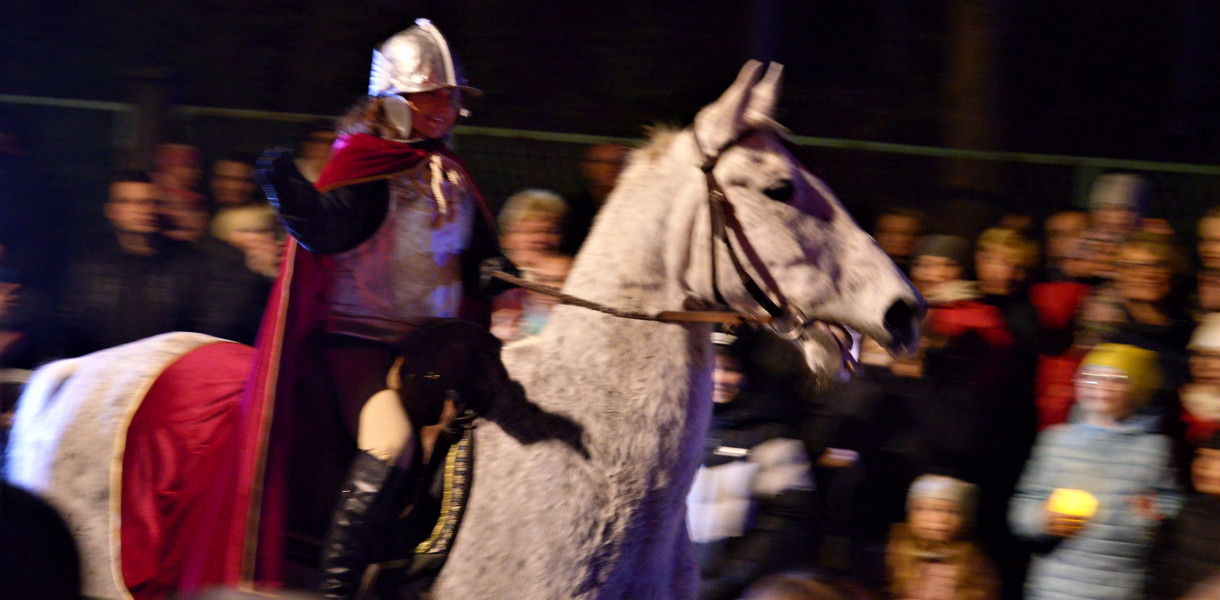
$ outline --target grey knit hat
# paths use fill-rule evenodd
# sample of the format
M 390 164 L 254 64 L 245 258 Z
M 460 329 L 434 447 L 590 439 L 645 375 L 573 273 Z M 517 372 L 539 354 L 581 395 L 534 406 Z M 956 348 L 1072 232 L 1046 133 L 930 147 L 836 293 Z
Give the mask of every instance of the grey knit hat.
M 975 510 L 977 495 L 977 486 L 964 481 L 943 475 L 926 474 L 920 476 L 913 481 L 909 489 L 907 499 L 907 509 L 910 510 L 916 500 L 926 498 L 946 500 L 957 503 L 962 511 L 964 521 L 968 522 L 972 521 Z
M 970 242 L 962 237 L 940 234 L 932 234 L 920 238 L 912 255 L 913 258 L 921 256 L 933 256 L 947 258 L 956 262 L 959 266 L 966 268 L 973 264 Z
M 1138 175 L 1127 173 L 1114 173 L 1100 176 L 1095 181 L 1090 190 L 1088 201 L 1088 210 L 1095 210 L 1107 205 L 1117 205 L 1142 214 L 1149 204 L 1152 194 L 1152 186 L 1148 180 Z

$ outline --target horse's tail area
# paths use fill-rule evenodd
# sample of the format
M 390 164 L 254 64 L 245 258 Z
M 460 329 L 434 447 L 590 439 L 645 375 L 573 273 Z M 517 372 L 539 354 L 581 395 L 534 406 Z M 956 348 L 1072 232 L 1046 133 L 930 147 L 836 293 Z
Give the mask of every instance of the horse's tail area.
M 190 351 L 219 340 L 199 333 L 175 332 L 148 338 L 76 358 L 50 363 L 34 373 L 18 403 L 9 446 L 8 481 L 36 494 L 53 506 L 71 529 L 80 555 L 83 594 L 91 597 L 130 598 L 120 563 L 122 545 L 122 478 L 128 428 L 146 393 L 166 367 Z
M 75 358 L 56 361 L 38 368 L 26 384 L 17 405 L 13 424 L 7 444 L 4 475 L 6 480 L 21 487 L 36 491 L 46 486 L 55 454 L 53 449 L 64 427 L 63 419 L 72 411 L 59 411 L 55 410 L 61 400 L 59 394 L 68 380 L 77 370 L 82 359 Z

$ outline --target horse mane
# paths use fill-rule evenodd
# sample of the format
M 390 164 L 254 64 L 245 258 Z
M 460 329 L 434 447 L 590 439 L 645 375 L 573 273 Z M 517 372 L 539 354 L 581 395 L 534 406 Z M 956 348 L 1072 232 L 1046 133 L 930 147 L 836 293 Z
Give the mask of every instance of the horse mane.
M 683 129 L 670 125 L 659 124 L 645 127 L 647 141 L 633 154 L 648 162 L 654 162 L 666 152 Z

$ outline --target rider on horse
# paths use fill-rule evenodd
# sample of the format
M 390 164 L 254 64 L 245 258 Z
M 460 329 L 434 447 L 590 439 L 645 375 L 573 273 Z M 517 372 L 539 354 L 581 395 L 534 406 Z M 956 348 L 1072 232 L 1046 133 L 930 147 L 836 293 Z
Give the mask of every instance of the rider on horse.
M 389 517 L 375 500 L 387 487 L 409 487 L 432 445 L 420 428 L 438 423 L 454 394 L 447 388 L 411 394 L 403 390 L 416 378 L 437 378 L 436 368 L 398 375 L 390 369 L 400 355 L 436 350 L 413 348 L 415 331 L 439 319 L 465 318 L 486 324 L 484 298 L 472 298 L 484 260 L 500 258 L 492 216 L 463 164 L 450 148 L 451 132 L 459 116 L 464 115 L 463 96 L 482 94 L 467 85 L 443 35 L 429 21 L 423 19 L 384 42 L 373 56 L 368 97 L 349 114 L 334 147 L 334 152 L 315 185 L 304 179 L 287 151 L 270 151 L 260 162 L 260 180 L 298 246 L 290 278 L 310 277 L 316 282 L 306 294 L 298 290 L 285 304 L 299 303 L 313 314 L 302 339 L 311 350 L 283 348 L 311 356 L 317 367 L 301 369 L 304 359 L 296 358 L 295 369 L 281 369 L 280 377 L 319 377 L 295 386 L 294 414 L 310 413 L 325 421 L 318 409 L 342 416 L 349 448 L 354 439 L 357 448 L 323 549 L 324 591 L 330 597 L 349 597 L 369 558 L 362 549 L 370 526 Z M 272 464 L 278 451 L 288 455 L 288 487 L 295 491 L 318 470 L 299 454 L 311 451 L 298 442 L 303 436 L 312 447 L 319 438 L 301 431 L 294 423 L 291 450 L 281 451 L 285 438 L 270 442 Z M 309 533 L 311 515 L 296 509 L 300 496 L 291 496 L 287 508 L 287 530 Z M 313 484 L 318 503 L 333 499 L 337 490 Z M 321 386 L 327 399 L 300 401 Z

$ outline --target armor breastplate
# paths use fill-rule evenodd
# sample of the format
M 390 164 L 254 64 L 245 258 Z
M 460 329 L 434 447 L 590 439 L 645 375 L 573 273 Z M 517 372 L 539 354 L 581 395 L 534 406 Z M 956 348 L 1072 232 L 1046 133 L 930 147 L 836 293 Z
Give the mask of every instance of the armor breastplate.
M 460 254 L 470 243 L 472 223 L 476 210 L 465 172 L 453 161 L 439 154 L 432 154 L 413 168 L 389 179 L 389 199 L 386 217 L 371 237 L 349 251 L 319 258 L 321 265 L 327 271 L 329 283 L 323 297 L 326 331 L 393 343 L 397 342 L 425 320 L 457 316 L 462 293 Z

